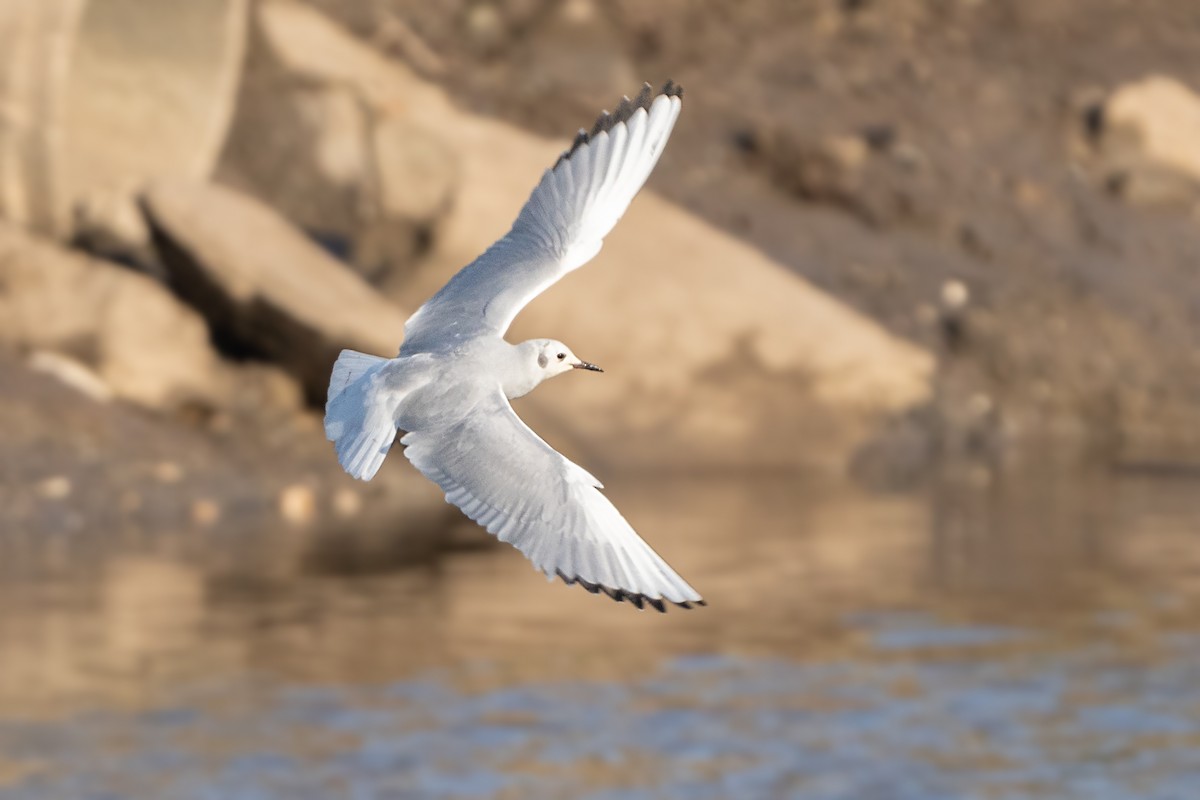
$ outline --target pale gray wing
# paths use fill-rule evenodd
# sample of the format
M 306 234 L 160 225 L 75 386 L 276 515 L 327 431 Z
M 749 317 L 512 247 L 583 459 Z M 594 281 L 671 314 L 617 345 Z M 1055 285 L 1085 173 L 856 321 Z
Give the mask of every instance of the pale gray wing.
M 644 601 L 662 612 L 665 600 L 686 607 L 703 603 L 702 597 L 665 563 L 638 535 L 599 489 L 601 485 L 593 476 L 554 450 L 520 420 L 498 387 L 487 391 L 465 418 L 434 430 L 414 431 L 404 434 L 405 455 L 422 473 L 442 487 L 448 500 L 502 541 L 515 545 L 538 569 L 550 577 L 559 576 L 569 584 L 578 582 L 593 593 L 602 590 L 615 600 L 628 600 L 641 609 Z
M 452 349 L 459 340 L 488 334 L 503 335 L 520 309 L 563 276 L 593 258 L 648 177 L 663 150 L 681 108 L 682 89 L 670 82 L 654 98 L 647 84 L 635 100 L 624 99 L 613 114 L 603 113 L 590 133 L 581 131 L 572 147 L 543 176 L 509 232 L 472 263 L 463 268 L 407 321 L 401 354 Z

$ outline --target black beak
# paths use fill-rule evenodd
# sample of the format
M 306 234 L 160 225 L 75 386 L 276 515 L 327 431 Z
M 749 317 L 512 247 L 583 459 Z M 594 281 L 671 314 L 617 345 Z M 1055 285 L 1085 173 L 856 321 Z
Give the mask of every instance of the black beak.
M 583 369 L 598 372 L 605 372 L 602 368 L 594 364 L 585 361 L 581 361 L 571 366 L 575 369 Z

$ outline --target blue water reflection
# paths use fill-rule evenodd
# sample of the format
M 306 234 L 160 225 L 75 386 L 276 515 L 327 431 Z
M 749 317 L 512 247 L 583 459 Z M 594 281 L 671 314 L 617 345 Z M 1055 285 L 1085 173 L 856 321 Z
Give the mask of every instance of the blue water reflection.
M 883 660 L 815 663 L 708 655 L 676 658 L 655 673 L 626 682 L 568 682 L 511 686 L 479 692 L 455 688 L 453 680 L 415 680 L 378 687 L 308 687 L 257 692 L 243 685 L 239 699 L 188 697 L 186 705 L 139 714 L 89 714 L 72 721 L 0 725 L 0 751 L 31 772 L 0 791 L 2 800 L 45 798 L 175 799 L 531 797 L 638 798 L 664 797 L 936 800 L 940 798 L 1143 798 L 1147 800 L 1193 797 L 1200 775 L 1200 637 L 1176 637 L 1161 643 L 1155 658 L 1132 672 L 1120 653 L 1100 642 L 1086 650 L 983 661 L 960 649 L 931 660 L 906 658 L 894 632 L 878 618 L 871 623 Z M 929 623 L 915 642 L 963 645 L 958 632 Z M 916 621 L 904 616 L 901 630 L 912 635 Z

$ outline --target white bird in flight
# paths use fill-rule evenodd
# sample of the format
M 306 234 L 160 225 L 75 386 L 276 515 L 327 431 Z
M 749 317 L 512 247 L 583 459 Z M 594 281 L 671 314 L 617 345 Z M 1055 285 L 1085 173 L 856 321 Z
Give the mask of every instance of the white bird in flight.
M 593 258 L 656 164 L 681 109 L 682 88 L 669 81 L 656 96 L 647 84 L 633 101 L 625 97 L 613 113 L 603 112 L 590 132 L 581 129 L 572 145 L 543 176 L 508 233 L 463 269 L 406 321 L 405 338 L 397 358 L 387 359 L 344 349 L 332 369 L 324 428 L 345 471 L 357 479 L 372 479 L 401 429 L 405 455 L 419 471 L 442 487 L 448 501 L 500 539 L 516 546 L 541 572 L 633 604 L 665 611 L 665 601 L 688 608 L 705 602 L 636 532 L 602 492 L 599 480 L 554 450 L 518 418 L 508 400 L 524 396 L 546 379 L 577 369 L 602 371 L 554 339 L 532 339 L 513 346 L 502 338 L 514 318 L 526 304 L 565 275 Z

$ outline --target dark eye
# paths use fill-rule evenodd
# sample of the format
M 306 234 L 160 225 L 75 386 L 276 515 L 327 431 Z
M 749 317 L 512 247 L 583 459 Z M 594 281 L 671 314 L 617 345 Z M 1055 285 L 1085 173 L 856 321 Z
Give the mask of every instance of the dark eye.
M 561 361 L 561 360 L 565 359 L 565 353 L 560 352 L 556 355 L 557 359 Z

